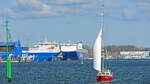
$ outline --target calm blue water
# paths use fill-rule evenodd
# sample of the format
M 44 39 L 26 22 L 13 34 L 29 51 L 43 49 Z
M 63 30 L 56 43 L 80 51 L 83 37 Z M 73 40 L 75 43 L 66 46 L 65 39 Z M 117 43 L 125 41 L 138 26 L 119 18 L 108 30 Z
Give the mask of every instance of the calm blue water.
M 80 64 L 80 61 L 72 61 L 56 62 L 38 63 L 13 63 L 12 66 L 12 82 L 8 84 L 150 84 L 150 60 L 107 60 L 104 62 L 108 65 L 104 64 L 108 67 L 113 71 L 114 75 L 114 81 L 109 83 L 104 83 L 96 82 L 96 72 L 93 68 L 92 65 L 92 61 L 85 61 L 83 65 Z M 5 63 L 1 63 L 0 66 L 0 84 L 7 84 L 6 71 L 6 65 Z

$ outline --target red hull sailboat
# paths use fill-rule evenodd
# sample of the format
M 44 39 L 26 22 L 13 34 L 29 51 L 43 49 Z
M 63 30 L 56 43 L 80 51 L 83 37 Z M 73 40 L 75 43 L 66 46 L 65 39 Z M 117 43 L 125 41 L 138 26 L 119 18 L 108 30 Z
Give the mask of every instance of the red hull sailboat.
M 113 75 L 112 72 L 108 69 L 104 69 L 104 65 L 102 68 L 102 58 L 101 60 L 102 56 L 101 54 L 102 48 L 102 34 L 104 26 L 104 7 L 103 5 L 103 10 L 101 16 L 102 16 L 102 20 L 101 23 L 102 21 L 101 28 L 101 29 L 98 35 L 94 45 L 93 48 L 93 58 L 94 56 L 93 65 L 94 69 L 98 71 L 96 78 L 97 81 L 102 82 L 109 82 L 113 81 L 114 77 L 113 79 Z
M 109 82 L 113 81 L 113 77 L 112 73 L 108 70 L 106 71 L 98 72 L 97 77 L 96 75 L 96 80 L 102 82 Z

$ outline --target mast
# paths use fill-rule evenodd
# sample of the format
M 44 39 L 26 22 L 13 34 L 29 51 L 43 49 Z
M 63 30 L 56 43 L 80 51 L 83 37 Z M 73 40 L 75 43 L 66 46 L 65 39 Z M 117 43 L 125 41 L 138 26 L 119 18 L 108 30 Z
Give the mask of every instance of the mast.
M 104 6 L 102 7 L 101 18 L 101 27 L 98 35 L 94 44 L 93 49 L 93 58 L 94 56 L 93 65 L 94 69 L 98 71 L 99 72 L 101 72 L 103 70 L 102 67 L 102 52 L 101 54 L 102 48 L 102 34 L 104 26 Z
M 104 23 L 104 2 L 103 2 L 101 10 L 101 27 L 103 33 Z
M 101 26 L 102 34 L 104 32 L 103 28 L 104 30 L 104 1 L 102 1 L 101 14 Z M 104 55 L 105 57 L 104 52 L 105 50 L 103 48 L 103 54 L 102 65 L 101 69 L 102 68 L 103 71 L 104 69 Z M 102 40 L 102 47 L 104 47 L 103 38 Z

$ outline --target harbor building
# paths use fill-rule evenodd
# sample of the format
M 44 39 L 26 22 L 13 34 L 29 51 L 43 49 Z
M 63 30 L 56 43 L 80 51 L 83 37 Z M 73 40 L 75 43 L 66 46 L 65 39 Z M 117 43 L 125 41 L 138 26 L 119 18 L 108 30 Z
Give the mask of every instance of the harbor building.
M 150 57 L 150 51 L 121 51 L 120 54 L 121 57 L 127 59 L 149 59 Z

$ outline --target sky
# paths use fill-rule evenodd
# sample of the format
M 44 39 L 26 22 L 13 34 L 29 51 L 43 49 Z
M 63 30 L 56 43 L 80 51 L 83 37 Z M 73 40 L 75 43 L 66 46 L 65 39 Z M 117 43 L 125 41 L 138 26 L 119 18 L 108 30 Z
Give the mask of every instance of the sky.
M 8 19 L 10 23 L 8 23 L 11 36 L 13 41 L 21 40 L 21 42 L 25 45 L 35 44 L 36 43 L 43 40 L 47 37 L 49 41 L 66 42 L 71 39 L 71 42 L 76 42 L 81 41 L 88 45 L 92 46 L 95 40 L 100 29 L 101 22 L 101 18 L 100 14 L 102 5 L 102 0 L 0 0 L 0 34 L 3 41 L 5 41 L 5 32 L 6 34 L 5 27 L 5 20 Z M 149 48 L 150 46 L 150 38 L 149 40 L 150 32 L 150 1 L 148 0 L 104 0 L 104 17 L 104 30 L 103 41 L 104 45 L 134 45 L 140 47 L 144 47 Z

